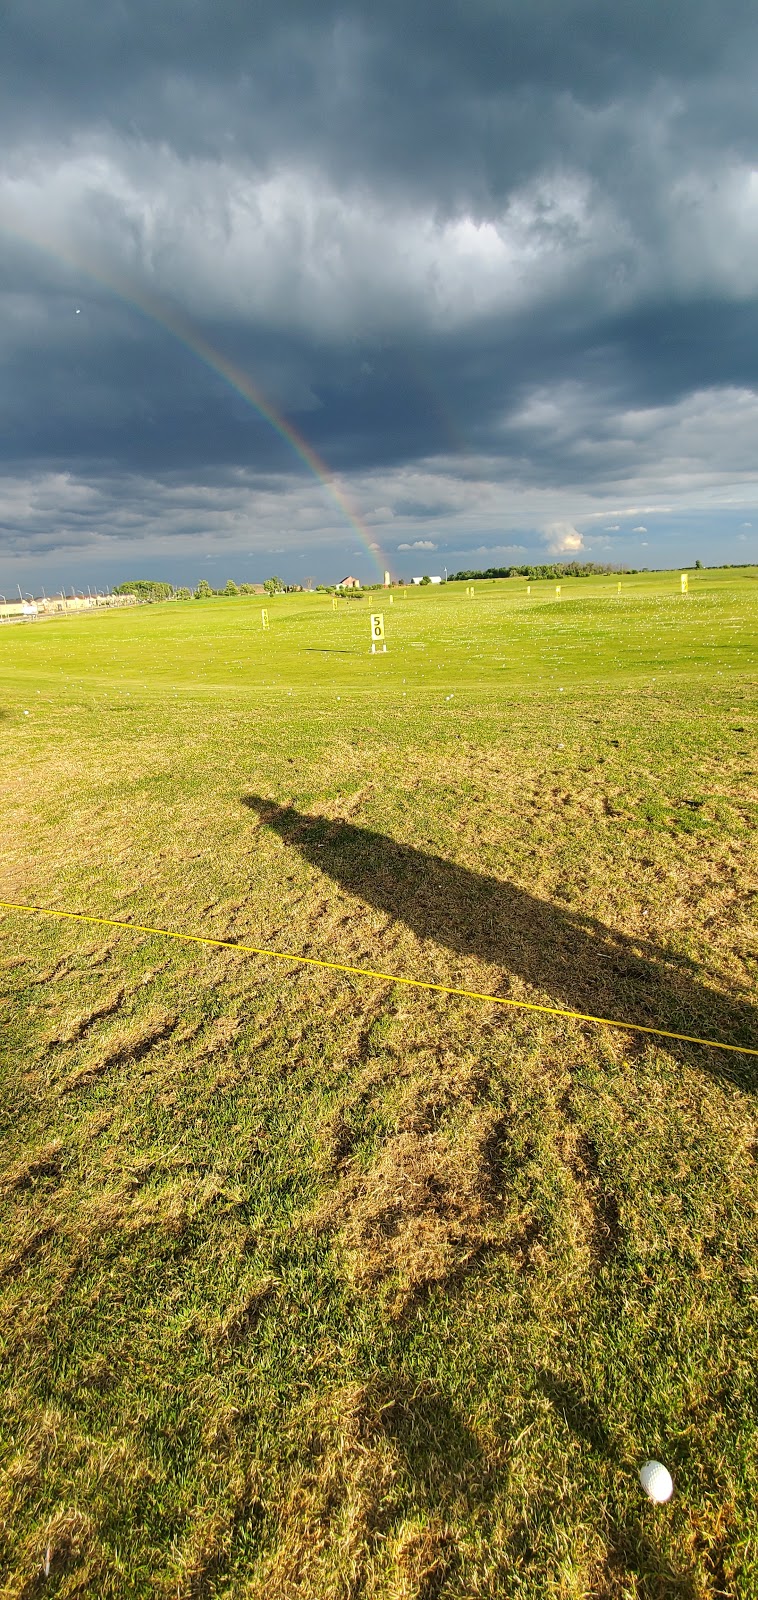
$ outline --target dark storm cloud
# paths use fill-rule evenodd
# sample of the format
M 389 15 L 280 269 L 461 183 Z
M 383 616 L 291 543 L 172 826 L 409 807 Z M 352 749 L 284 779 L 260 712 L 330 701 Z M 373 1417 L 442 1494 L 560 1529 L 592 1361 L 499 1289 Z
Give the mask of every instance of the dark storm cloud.
M 406 174 L 435 150 L 440 169 L 464 132 L 469 133 L 461 170 L 474 171 L 483 162 L 507 168 L 515 152 L 497 148 L 491 120 L 530 94 L 552 101 L 565 94 L 593 108 L 662 79 L 685 88 L 694 81 L 712 84 L 728 71 L 732 107 L 735 80 L 749 86 L 749 59 L 758 31 L 753 0 L 702 0 L 610 6 L 603 0 L 393 0 L 382 4 L 263 0 L 247 7 L 235 1 L 131 0 L 103 7 L 75 0 L 62 11 L 56 0 L 14 0 L 5 8 L 3 97 L 6 119 L 33 131 L 46 122 L 58 128 L 104 122 L 130 134 L 178 141 L 180 148 L 224 147 L 232 139 L 249 140 L 252 155 L 265 151 L 267 138 L 274 151 L 329 145 L 365 173 L 366 162 Z M 521 140 L 516 159 L 530 161 L 529 141 Z
M 166 0 L 60 6 L 53 0 L 14 0 L 6 7 L 0 75 L 0 218 L 7 226 L 0 266 L 0 451 L 9 487 L 0 511 L 0 551 L 75 542 L 77 527 L 107 539 L 240 539 L 253 512 L 268 536 L 294 549 L 339 537 L 291 447 L 226 383 L 160 325 L 160 304 L 172 305 L 265 393 L 344 480 L 382 540 L 412 548 L 414 523 L 483 548 L 502 506 L 522 535 L 568 545 L 599 502 L 630 507 L 645 498 L 703 506 L 709 495 L 756 500 L 749 456 L 758 407 L 758 192 L 755 96 L 758 20 L 754 2 L 611 5 L 603 0 L 422 0 L 313 5 L 311 0 Z

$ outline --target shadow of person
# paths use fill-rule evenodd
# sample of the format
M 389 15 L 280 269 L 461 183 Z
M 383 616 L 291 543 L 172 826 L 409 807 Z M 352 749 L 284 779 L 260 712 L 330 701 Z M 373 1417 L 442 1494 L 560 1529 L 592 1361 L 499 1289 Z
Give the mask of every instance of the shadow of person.
M 574 910 L 562 909 L 506 881 L 471 870 L 353 823 L 326 819 L 247 794 L 242 802 L 299 854 L 359 900 L 407 926 L 419 940 L 429 940 L 460 955 L 476 957 L 525 982 L 534 993 L 526 998 L 548 1001 L 566 1009 L 758 1049 L 758 1011 L 747 1002 L 712 986 L 692 959 L 668 951 L 646 938 L 630 937 Z M 728 1076 L 745 1088 L 756 1087 L 758 1066 L 749 1056 L 709 1050 L 709 1064 L 720 1077 Z M 702 1048 L 661 1040 L 669 1051 L 690 1061 L 694 1049 L 702 1060 Z M 492 992 L 509 993 L 507 980 Z

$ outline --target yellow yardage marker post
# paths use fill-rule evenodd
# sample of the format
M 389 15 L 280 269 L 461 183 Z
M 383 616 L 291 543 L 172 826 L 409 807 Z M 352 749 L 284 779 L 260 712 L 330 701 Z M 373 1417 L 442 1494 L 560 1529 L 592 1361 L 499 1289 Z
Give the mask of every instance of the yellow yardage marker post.
M 681 591 L 682 595 L 688 594 L 688 574 L 682 572 L 681 577 Z
M 383 614 L 372 614 L 370 618 L 371 632 L 371 653 L 386 653 L 386 647 L 384 631 L 384 619 Z
M 261 612 L 262 624 L 263 631 L 267 631 L 269 628 L 269 618 L 267 609 L 263 608 Z
M 556 595 L 560 600 L 561 594 L 561 585 L 557 585 L 555 591 Z
M 231 941 L 126 922 L 121 920 L 18 903 L 0 901 L 0 910 L 19 911 L 99 926 L 106 926 L 210 947 L 227 949 L 404 986 L 417 989 L 477 1000 L 506 1007 L 591 1023 L 757 1057 L 758 1049 L 679 1033 L 661 1028 L 593 1015 L 430 982 L 407 977 Z

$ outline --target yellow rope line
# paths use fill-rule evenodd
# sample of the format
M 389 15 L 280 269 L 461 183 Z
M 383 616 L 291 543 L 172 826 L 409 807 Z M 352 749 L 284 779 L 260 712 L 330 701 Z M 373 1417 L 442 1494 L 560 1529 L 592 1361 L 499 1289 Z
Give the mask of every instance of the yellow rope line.
M 406 977 L 230 941 L 126 922 L 114 919 L 17 903 L 0 901 L 0 909 L 22 911 L 153 935 L 303 964 L 313 967 L 450 995 L 484 1001 L 494 1004 L 653 1035 L 744 1054 L 758 1056 L 758 1049 L 674 1032 L 669 1030 L 498 996 Z

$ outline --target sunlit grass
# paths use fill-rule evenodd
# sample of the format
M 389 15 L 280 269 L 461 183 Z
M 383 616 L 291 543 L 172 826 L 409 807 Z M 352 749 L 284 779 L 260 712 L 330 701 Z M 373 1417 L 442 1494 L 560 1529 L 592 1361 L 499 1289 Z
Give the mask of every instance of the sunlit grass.
M 3 1366 L 2 1595 L 329 1597 L 751 1596 L 758 1592 L 756 1422 L 758 1147 L 754 1060 L 195 947 L 8 912 L 2 917 L 3 1125 L 0 1351 Z M 0 729 L 3 739 L 0 897 L 195 931 L 502 994 L 698 1026 L 755 1046 L 756 574 L 695 573 L 683 598 L 677 573 L 561 586 L 503 583 L 345 602 L 307 595 L 271 601 L 265 636 L 256 599 L 173 605 L 0 630 Z M 635 1470 L 651 1454 L 674 1472 L 675 1499 L 657 1511 L 642 1499 Z M 370 657 L 368 612 L 384 609 L 388 654 Z

